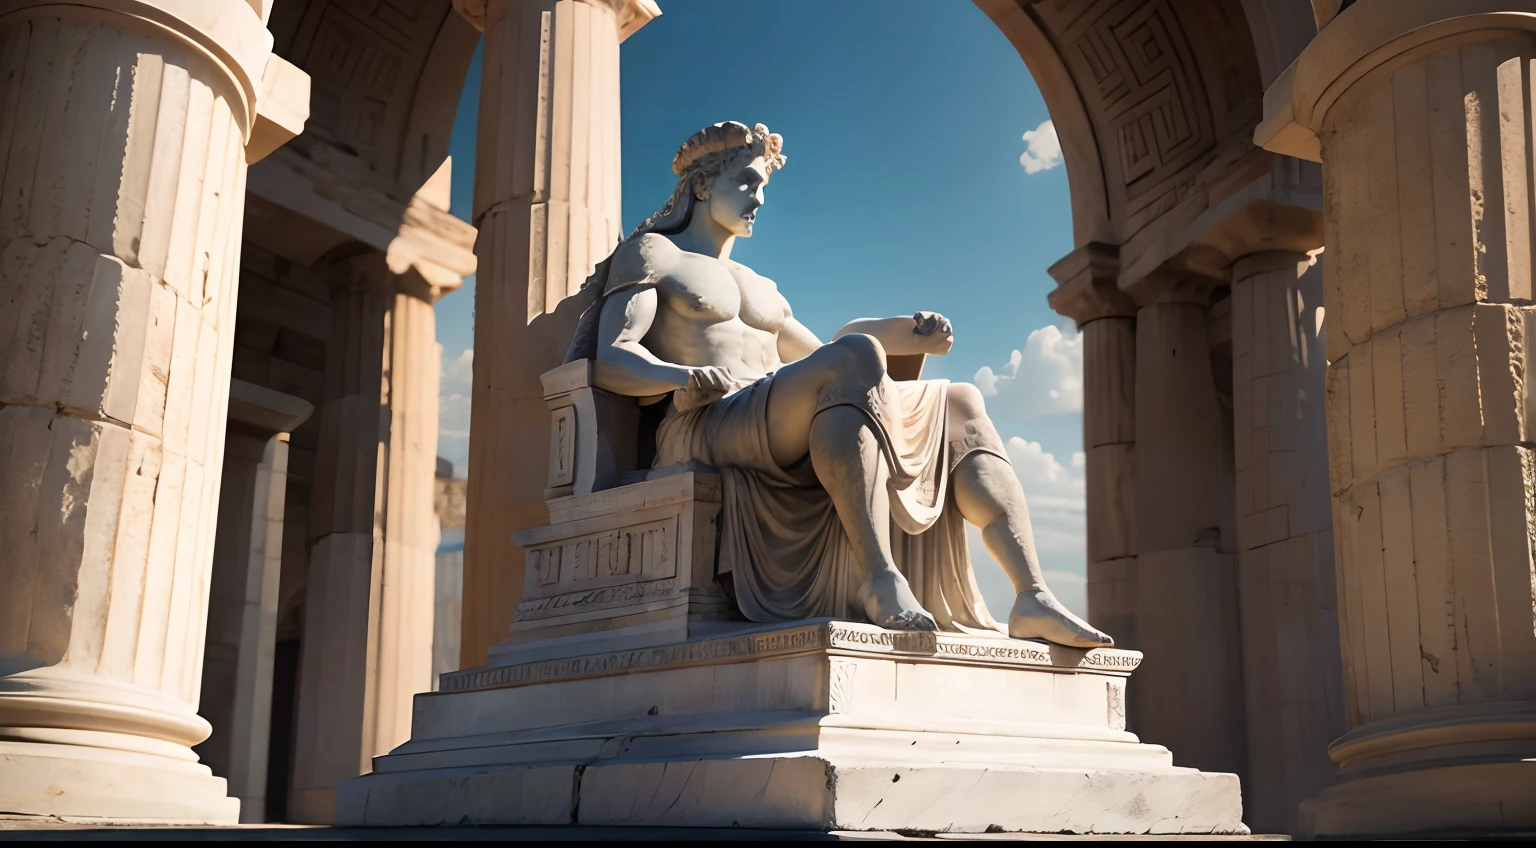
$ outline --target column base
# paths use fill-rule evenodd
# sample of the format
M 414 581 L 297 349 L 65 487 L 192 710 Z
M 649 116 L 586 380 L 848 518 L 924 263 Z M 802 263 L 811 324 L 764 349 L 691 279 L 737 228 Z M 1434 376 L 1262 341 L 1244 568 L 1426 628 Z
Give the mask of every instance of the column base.
M 163 693 L 118 680 L 53 667 L 0 676 L 0 814 L 123 823 L 192 824 L 235 824 L 239 817 L 239 800 L 227 796 L 226 781 L 200 762 L 190 746 L 208 735 L 208 724 L 184 702 Z
M 1321 838 L 1351 836 L 1389 836 L 1399 834 L 1473 836 L 1504 832 L 1529 832 L 1536 829 L 1536 760 L 1448 766 L 1353 780 L 1331 787 L 1301 806 L 1301 828 L 1304 834 Z
M 148 755 L 129 755 L 101 749 L 42 743 L 0 742 L 0 814 L 131 824 L 228 825 L 238 823 L 240 800 L 226 796 L 226 779 L 213 776 L 205 766 Z
M 1358 728 L 1330 745 L 1330 755 L 1342 764 L 1338 782 L 1301 806 L 1301 830 L 1312 836 L 1388 836 L 1396 834 L 1480 835 L 1536 831 L 1536 703 L 1504 702 L 1444 708 Z

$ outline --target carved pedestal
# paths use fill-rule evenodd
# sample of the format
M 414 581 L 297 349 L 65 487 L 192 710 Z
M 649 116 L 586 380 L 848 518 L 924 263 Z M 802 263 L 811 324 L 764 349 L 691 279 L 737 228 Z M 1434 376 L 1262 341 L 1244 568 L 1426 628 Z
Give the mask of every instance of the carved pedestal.
M 863 624 L 816 620 L 783 625 L 721 625 L 714 636 L 658 647 L 603 651 L 577 657 L 467 670 L 442 676 L 442 691 L 417 696 L 411 741 L 375 761 L 373 773 L 344 783 L 337 798 L 339 824 L 425 825 L 475 823 L 714 826 L 824 830 L 921 830 L 951 832 L 1244 833 L 1237 777 L 1174 767 L 1168 749 L 1142 743 L 1124 729 L 1124 684 L 1141 654 L 1115 649 L 1084 651 L 992 636 L 894 632 Z
M 490 665 L 495 666 L 623 648 L 637 648 L 682 641 L 708 631 L 709 623 L 739 617 L 714 576 L 720 502 L 719 476 L 689 471 L 591 494 L 554 498 L 548 502 L 554 523 L 513 534 L 527 558 L 523 599 L 517 606 L 509 640 L 490 649 Z

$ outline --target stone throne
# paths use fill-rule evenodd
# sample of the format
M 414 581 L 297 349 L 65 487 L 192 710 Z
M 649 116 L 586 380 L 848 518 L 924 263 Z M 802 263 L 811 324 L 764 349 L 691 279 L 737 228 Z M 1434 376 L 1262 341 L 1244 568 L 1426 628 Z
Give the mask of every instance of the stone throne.
M 720 511 L 720 479 L 713 469 L 695 462 L 653 469 L 655 430 L 669 396 L 636 399 L 603 390 L 600 362 L 581 358 L 540 375 L 550 416 L 550 441 L 545 498 L 552 523 L 520 532 L 513 539 L 527 553 L 523 599 L 517 606 L 509 640 L 491 649 L 491 656 L 503 661 L 576 655 L 605 646 L 636 648 L 662 644 L 722 630 L 719 623 L 742 620 L 729 593 L 729 564 L 717 561 L 717 521 Z M 888 367 L 893 380 L 919 379 L 926 356 L 889 356 Z
M 438 692 L 416 695 L 411 740 L 373 762 L 373 772 L 341 784 L 336 822 L 360 825 L 519 824 L 654 825 L 881 831 L 1141 833 L 1245 833 L 1237 776 L 1176 767 L 1167 748 L 1142 743 L 1125 728 L 1125 682 L 1142 655 L 1114 648 L 1086 650 L 990 635 L 885 630 L 872 624 L 818 619 L 775 624 L 744 622 L 723 587 L 716 552 L 721 499 L 720 475 L 696 464 L 650 469 L 644 440 L 658 409 L 602 390 L 600 366 L 581 359 L 542 375 L 552 425 L 546 496 L 552 523 L 514 534 L 527 556 L 525 591 L 507 640 L 492 650 L 487 666 L 443 674 Z M 912 380 L 922 362 L 892 362 L 891 375 Z
M 717 521 L 721 504 L 719 475 L 697 463 L 652 470 L 655 424 L 666 398 L 635 399 L 600 389 L 600 363 L 584 359 L 568 363 L 541 375 L 550 416 L 550 443 L 545 497 L 552 523 L 513 534 L 526 556 L 523 600 L 517 605 L 509 640 L 491 649 L 492 663 L 570 656 L 608 648 L 638 648 L 681 641 L 710 629 L 709 623 L 736 619 L 734 603 L 724 594 L 716 573 Z

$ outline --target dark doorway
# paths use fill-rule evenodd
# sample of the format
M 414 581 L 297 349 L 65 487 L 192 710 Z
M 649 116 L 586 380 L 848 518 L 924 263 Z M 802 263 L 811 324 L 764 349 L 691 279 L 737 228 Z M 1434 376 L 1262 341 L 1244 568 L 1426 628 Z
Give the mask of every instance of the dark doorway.
M 294 731 L 301 640 L 296 638 L 276 642 L 274 664 L 266 794 L 265 821 L 270 822 L 283 822 L 287 820 L 287 805 L 295 740 Z

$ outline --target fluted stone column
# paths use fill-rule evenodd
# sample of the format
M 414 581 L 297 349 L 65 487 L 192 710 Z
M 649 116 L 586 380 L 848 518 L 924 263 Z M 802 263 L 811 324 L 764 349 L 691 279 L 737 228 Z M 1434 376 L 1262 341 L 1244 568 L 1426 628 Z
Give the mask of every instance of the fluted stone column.
M 483 665 L 489 648 L 507 634 L 523 581 L 523 557 L 510 540 L 510 532 L 548 522 L 543 497 L 548 419 L 538 375 L 561 363 L 578 315 L 558 308 L 613 248 L 620 235 L 619 42 L 659 12 L 653 0 L 456 0 L 456 6 L 485 33 L 473 219 L 479 229 L 474 372 L 465 553 L 462 668 Z
M 1350 730 L 1329 748 L 1341 777 L 1311 808 L 1318 834 L 1379 834 L 1422 830 L 1485 832 L 1536 828 L 1536 625 L 1532 597 L 1536 518 L 1528 338 L 1536 321 L 1531 304 L 1531 63 L 1536 57 L 1536 18 L 1530 3 L 1436 0 L 1407 3 L 1359 0 L 1328 21 L 1267 101 L 1272 108 L 1257 137 L 1272 148 L 1323 160 L 1329 267 L 1327 277 L 1329 446 Z
M 240 799 L 240 822 L 265 822 L 269 737 L 288 460 L 288 434 L 308 418 L 314 407 L 302 399 L 239 380 L 232 380 L 222 486 L 215 543 L 199 713 L 212 724 L 212 735 L 195 749 L 204 763 L 228 782 L 229 795 Z
M 430 291 L 412 271 L 403 277 L 390 272 L 383 254 L 372 252 L 333 267 L 332 334 L 328 344 L 327 383 L 310 517 L 311 551 L 302 643 L 294 773 L 288 814 L 296 822 L 327 823 L 333 820 L 337 783 L 370 770 L 371 760 L 409 738 L 411 697 L 430 686 L 436 524 L 431 502 L 435 457 L 439 348 Z
M 1217 394 L 1205 300 L 1213 282 L 1176 271 L 1158 271 L 1157 278 L 1139 281 L 1135 293 L 1142 305 L 1135 316 L 1135 448 L 1136 608 L 1138 649 L 1146 653 L 1140 676 L 1139 737 L 1172 748 L 1176 764 L 1212 771 L 1245 773 L 1246 758 L 1235 569 L 1235 539 L 1230 538 L 1229 419 Z
M 1245 255 L 1234 263 L 1232 288 L 1234 421 L 1236 453 L 1237 583 L 1241 621 L 1249 770 L 1245 776 L 1245 821 L 1258 832 L 1296 833 L 1298 805 L 1328 785 L 1336 770 L 1325 749 L 1345 728 L 1338 634 L 1332 524 L 1329 499 L 1324 386 L 1326 370 L 1322 305 L 1323 267 L 1299 250 L 1269 250 Z
M 239 804 L 190 750 L 210 733 L 197 711 L 215 513 L 220 491 L 246 168 L 264 70 L 275 66 L 260 11 L 243 0 L 121 0 L 54 5 L 12 0 L 0 4 L 0 330 L 0 670 L 0 809 L 7 813 L 186 822 L 234 822 Z M 305 96 L 287 112 L 290 125 L 307 110 L 307 78 L 297 75 Z
M 1053 310 L 1076 321 L 1083 340 L 1083 415 L 1087 489 L 1088 617 L 1096 626 L 1113 636 L 1118 646 L 1136 649 L 1136 518 L 1134 498 L 1135 462 L 1135 305 L 1117 286 L 1118 250 L 1110 245 L 1091 243 L 1074 251 L 1048 269 L 1059 285 L 1048 297 Z M 1139 710 L 1141 697 L 1129 697 L 1128 709 Z M 1127 717 L 1133 730 L 1138 716 Z

